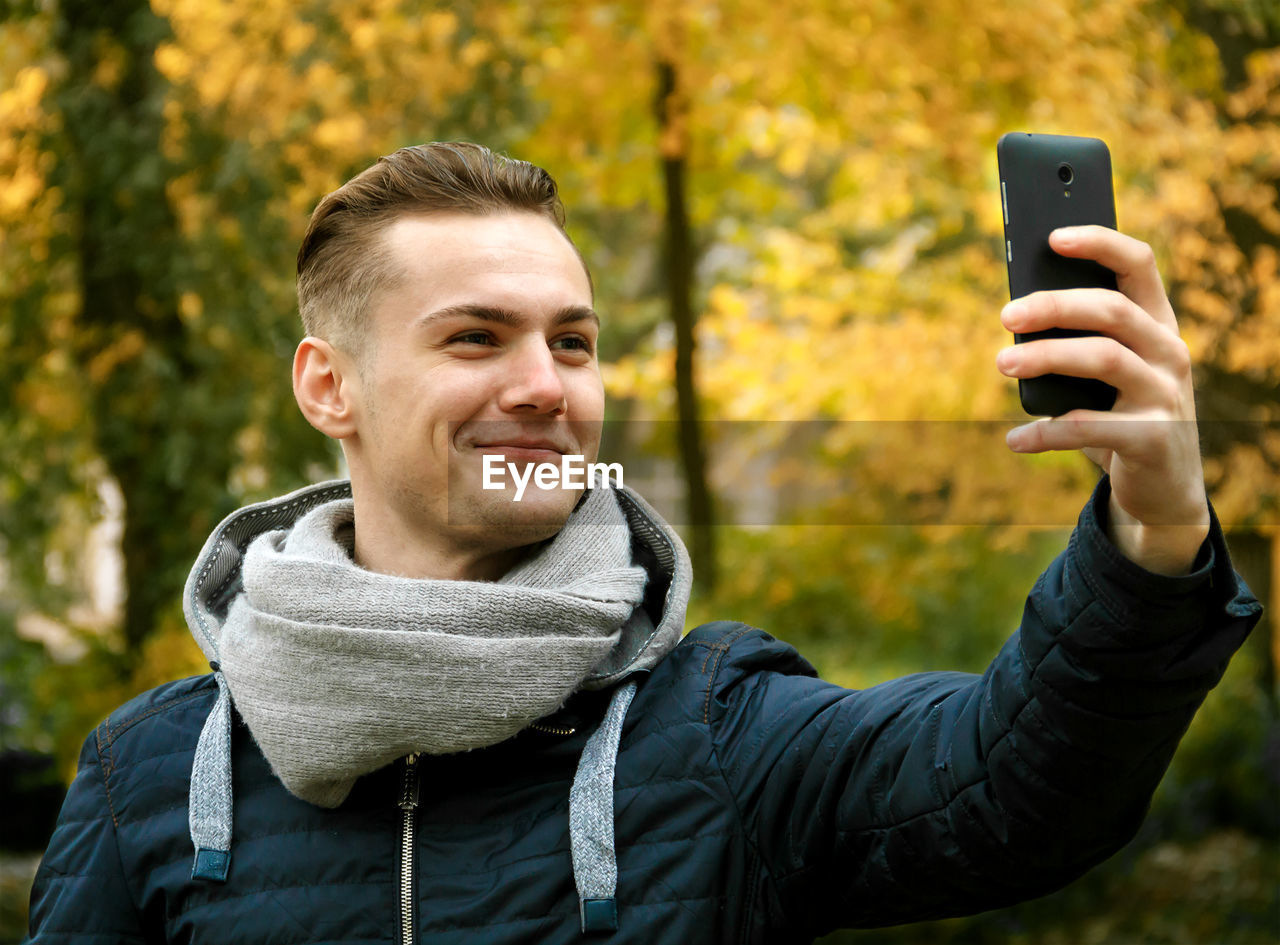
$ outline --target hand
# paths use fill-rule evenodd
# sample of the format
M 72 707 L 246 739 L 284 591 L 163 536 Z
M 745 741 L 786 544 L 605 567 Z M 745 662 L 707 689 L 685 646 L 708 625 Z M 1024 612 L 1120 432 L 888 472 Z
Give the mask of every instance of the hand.
M 1113 385 L 1118 392 L 1112 411 L 1072 410 L 1059 417 L 1035 421 L 1010 431 L 1006 441 L 1016 453 L 1080 448 L 1112 478 L 1107 535 L 1126 556 L 1151 571 L 1166 574 L 1187 574 L 1209 529 L 1188 348 L 1182 340 L 1149 245 L 1100 225 L 1056 229 L 1050 236 L 1050 247 L 1061 255 L 1093 260 L 1115 272 L 1119 291 L 1089 288 L 1037 292 L 1006 304 L 1000 319 L 1008 330 L 1024 334 L 1054 327 L 1096 330 L 1102 337 L 1040 339 L 1005 348 L 997 356 L 997 368 L 1010 377 L 1027 378 L 1049 373 L 1096 378 Z

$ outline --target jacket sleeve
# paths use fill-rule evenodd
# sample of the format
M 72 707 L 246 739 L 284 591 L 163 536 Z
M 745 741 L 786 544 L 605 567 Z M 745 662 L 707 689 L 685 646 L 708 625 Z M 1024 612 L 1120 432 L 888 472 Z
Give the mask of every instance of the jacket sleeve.
M 52 837 L 37 872 L 32 891 L 29 916 L 29 945 L 99 945 L 156 941 L 143 934 L 122 865 L 117 842 L 115 821 L 98 742 L 101 728 L 87 739 L 80 754 L 77 774 L 68 791 Z
M 1124 558 L 1099 527 L 1110 485 L 1102 480 L 1063 554 L 1048 567 L 1027 599 L 1020 627 L 983 674 L 921 673 L 858 692 L 820 681 L 791 648 L 757 631 L 744 634 L 726 648 L 708 685 L 708 717 L 717 756 L 761 865 L 753 923 L 817 935 L 838 927 L 886 925 L 982 911 L 1050 892 L 1081 874 L 1131 839 L 1190 719 L 1260 615 L 1261 608 L 1232 570 L 1217 516 L 1192 574 L 1181 577 L 1156 576 Z

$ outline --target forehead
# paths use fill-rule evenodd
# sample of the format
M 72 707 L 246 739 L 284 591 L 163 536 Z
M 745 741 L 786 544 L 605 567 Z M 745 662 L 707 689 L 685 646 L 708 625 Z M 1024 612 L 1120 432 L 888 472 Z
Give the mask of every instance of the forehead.
M 487 215 L 443 214 L 403 216 L 389 224 L 382 237 L 382 248 L 392 264 L 392 285 L 412 288 L 418 294 L 452 297 L 438 304 L 477 300 L 452 298 L 460 293 L 488 292 L 549 293 L 564 296 L 560 302 L 590 304 L 590 284 L 581 260 L 563 232 L 551 221 L 537 214 L 519 212 Z

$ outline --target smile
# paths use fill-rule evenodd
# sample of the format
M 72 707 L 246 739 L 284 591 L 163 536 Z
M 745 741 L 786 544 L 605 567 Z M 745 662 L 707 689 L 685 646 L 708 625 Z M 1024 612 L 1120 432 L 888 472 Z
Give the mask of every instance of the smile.
M 532 446 L 509 444 L 491 444 L 475 447 L 476 452 L 487 455 L 505 456 L 508 460 L 520 463 L 531 463 L 558 462 L 560 457 L 566 452 L 551 446 Z

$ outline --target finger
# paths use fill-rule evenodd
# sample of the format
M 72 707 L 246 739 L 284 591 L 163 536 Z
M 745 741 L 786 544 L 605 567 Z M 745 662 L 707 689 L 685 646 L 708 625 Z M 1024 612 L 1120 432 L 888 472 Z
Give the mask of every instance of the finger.
M 1096 456 L 1106 455 L 1098 451 L 1107 451 L 1127 457 L 1128 462 L 1157 461 L 1168 455 L 1169 445 L 1189 432 L 1186 428 L 1187 421 L 1129 416 L 1119 418 L 1107 412 L 1078 409 L 1054 418 L 1043 418 L 1012 429 L 1006 436 L 1009 447 L 1016 452 L 1030 453 L 1080 449 Z
M 1168 363 L 1179 363 L 1186 355 L 1186 345 L 1178 336 L 1121 293 L 1101 288 L 1080 288 L 1035 292 L 1012 301 L 1001 310 L 1001 322 L 1009 330 L 1016 333 L 1032 333 L 1055 327 L 1095 331 L 1117 340 L 1147 360 Z
M 1020 343 L 1001 350 L 996 359 L 998 369 L 1007 376 L 1017 378 L 1032 378 L 1048 374 L 1056 374 L 1101 380 L 1117 388 L 1121 396 L 1137 403 L 1155 402 L 1164 389 L 1161 374 L 1138 354 L 1111 338 L 1095 336 L 1091 337 L 1044 339 Z M 1141 396 L 1152 391 L 1155 396 Z
M 1050 233 L 1049 246 L 1060 255 L 1093 260 L 1116 273 L 1118 289 L 1169 329 L 1176 331 L 1176 319 L 1163 285 L 1151 247 L 1146 243 L 1103 226 L 1091 225 L 1059 228 Z

